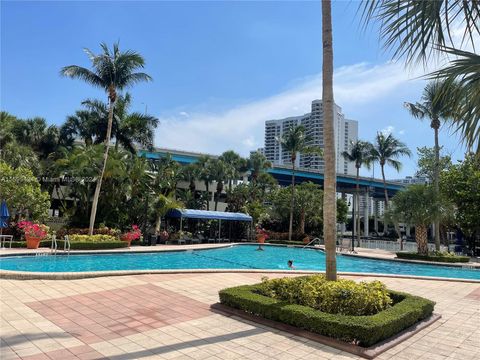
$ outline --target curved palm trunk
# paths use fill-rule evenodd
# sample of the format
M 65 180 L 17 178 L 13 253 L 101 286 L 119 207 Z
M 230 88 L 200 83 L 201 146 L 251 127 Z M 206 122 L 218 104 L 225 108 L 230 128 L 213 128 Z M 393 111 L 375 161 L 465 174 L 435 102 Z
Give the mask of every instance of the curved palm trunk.
M 322 0 L 322 30 L 323 52 L 322 79 L 322 98 L 324 110 L 324 153 L 325 163 L 324 178 L 323 227 L 326 255 L 326 280 L 337 281 L 336 258 L 336 180 L 334 130 L 334 108 L 333 85 L 333 58 L 331 4 L 331 0 Z
M 427 227 L 424 225 L 418 225 L 418 223 L 415 227 L 415 237 L 417 244 L 418 254 L 424 255 L 428 255 L 428 246 L 427 231 Z
M 97 209 L 100 192 L 105 171 L 107 164 L 111 133 L 112 129 L 113 117 L 113 112 L 115 100 L 113 100 L 111 95 L 109 101 L 109 106 L 108 123 L 106 136 L 104 146 L 105 146 L 102 169 L 99 177 L 97 181 L 94 195 L 92 205 L 89 227 L 89 235 L 93 235 L 93 232 L 95 221 Z
M 439 193 L 439 148 L 438 129 L 439 131 L 438 122 L 437 118 L 434 127 L 435 149 L 435 155 L 434 178 L 434 184 L 435 196 L 438 197 Z M 436 219 L 434 222 L 434 228 L 435 247 L 436 251 L 440 251 L 440 222 Z
M 296 158 L 292 157 L 292 186 L 291 199 L 290 210 L 289 229 L 289 241 L 293 240 L 292 239 L 293 227 L 293 211 L 294 207 L 295 187 L 295 159 Z

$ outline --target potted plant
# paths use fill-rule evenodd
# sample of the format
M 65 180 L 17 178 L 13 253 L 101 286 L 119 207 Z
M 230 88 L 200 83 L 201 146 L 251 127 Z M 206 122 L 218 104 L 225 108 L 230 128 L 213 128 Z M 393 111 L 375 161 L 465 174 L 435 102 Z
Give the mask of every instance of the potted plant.
M 169 237 L 169 233 L 165 230 L 161 232 L 160 232 L 159 236 L 161 241 L 164 243 L 166 243 L 168 241 Z
M 257 238 L 257 242 L 261 244 L 265 243 L 265 240 L 269 237 L 267 232 L 259 226 L 258 226 L 256 230 Z
M 141 231 L 137 225 L 132 225 L 132 230 L 121 235 L 121 239 L 122 241 L 126 241 L 128 243 L 128 247 L 130 247 L 132 241 L 140 239 L 142 235 Z
M 45 225 L 36 223 L 29 221 L 24 220 L 18 223 L 17 226 L 24 234 L 26 241 L 28 249 L 37 249 L 41 241 L 47 237 L 49 228 Z

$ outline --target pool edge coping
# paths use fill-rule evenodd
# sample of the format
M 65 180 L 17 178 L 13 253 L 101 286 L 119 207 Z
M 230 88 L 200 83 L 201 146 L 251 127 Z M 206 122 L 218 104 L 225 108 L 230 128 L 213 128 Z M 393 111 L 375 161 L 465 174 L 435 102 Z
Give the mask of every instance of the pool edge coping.
M 115 276 L 144 275 L 181 274 L 222 273 L 249 273 L 272 274 L 304 274 L 302 275 L 324 274 L 326 271 L 298 270 L 276 270 L 254 269 L 166 269 L 161 270 L 129 270 L 107 271 L 83 272 L 58 272 L 54 273 L 18 271 L 0 270 L 0 279 L 19 280 L 67 280 L 91 278 Z M 424 276 L 367 273 L 357 272 L 337 272 L 338 275 L 343 276 L 377 277 L 384 278 L 408 279 L 419 280 L 442 281 L 452 282 L 473 283 L 480 284 L 480 280 L 472 279 L 448 278 Z
M 220 244 L 216 246 L 204 246 L 192 248 L 170 249 L 142 250 L 138 249 L 124 248 L 116 250 L 73 250 L 69 253 L 61 252 L 54 254 L 46 251 L 40 252 L 41 256 L 56 255 L 54 256 L 81 255 L 110 254 L 146 254 L 172 252 L 198 251 L 203 250 L 209 250 L 225 248 L 233 246 L 244 245 L 273 246 L 280 247 L 293 248 L 308 249 L 325 252 L 325 249 L 321 247 L 296 245 L 274 244 L 260 244 L 256 242 L 234 242 L 230 243 Z M 480 264 L 472 263 L 457 263 L 435 262 L 431 261 L 393 258 L 386 258 L 373 256 L 369 254 L 361 254 L 336 252 L 336 255 L 358 258 L 365 258 L 374 260 L 378 260 L 398 262 L 439 266 L 463 268 L 467 266 L 474 269 L 480 269 Z M 28 256 L 36 256 L 38 254 L 26 251 L 12 254 L 0 254 L 0 260 L 5 257 Z

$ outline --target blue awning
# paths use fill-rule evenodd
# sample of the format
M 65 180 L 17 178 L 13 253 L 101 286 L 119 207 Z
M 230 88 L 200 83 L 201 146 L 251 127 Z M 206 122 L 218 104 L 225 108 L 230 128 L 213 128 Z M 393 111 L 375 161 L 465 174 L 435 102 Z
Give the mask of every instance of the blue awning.
M 175 209 L 168 212 L 167 217 L 180 218 L 208 219 L 219 220 L 244 221 L 252 221 L 252 217 L 246 214 L 242 213 L 227 212 L 211 211 L 202 210 L 186 209 Z

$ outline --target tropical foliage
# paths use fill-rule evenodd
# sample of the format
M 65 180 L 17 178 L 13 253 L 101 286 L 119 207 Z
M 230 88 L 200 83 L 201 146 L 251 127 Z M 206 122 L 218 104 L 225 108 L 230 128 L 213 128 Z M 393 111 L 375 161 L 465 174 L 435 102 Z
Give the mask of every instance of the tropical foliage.
M 48 193 L 41 190 L 40 184 L 30 169 L 22 167 L 14 169 L 4 162 L 0 161 L 0 199 L 6 200 L 15 221 L 28 216 L 33 219 L 42 219 L 47 216 L 47 212 L 50 207 L 50 198 Z
M 386 216 L 392 220 L 410 224 L 415 226 L 415 237 L 418 247 L 418 253 L 422 255 L 428 254 L 428 245 L 427 231 L 429 224 L 435 221 L 446 220 L 450 219 L 453 212 L 453 204 L 447 198 L 437 195 L 434 188 L 430 185 L 412 185 L 404 190 L 399 192 L 392 198 L 393 206 L 387 212 Z

